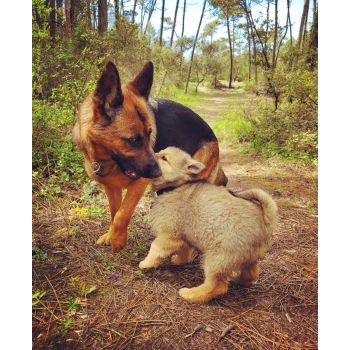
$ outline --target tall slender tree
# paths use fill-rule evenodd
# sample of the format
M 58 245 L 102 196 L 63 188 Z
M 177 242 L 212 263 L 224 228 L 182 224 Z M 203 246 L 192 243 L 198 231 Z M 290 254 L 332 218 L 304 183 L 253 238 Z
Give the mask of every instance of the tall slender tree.
M 136 22 L 135 21 L 135 16 L 136 10 L 137 0 L 134 0 L 134 2 L 132 14 L 132 23 Z
M 298 49 L 302 49 L 304 44 L 303 39 L 305 38 L 305 34 L 304 36 L 306 29 L 307 21 L 309 9 L 309 0 L 305 0 L 304 2 L 303 11 L 300 23 L 299 32 L 297 43 L 297 47 Z
M 66 39 L 69 41 L 71 38 L 72 33 L 71 22 L 70 12 L 71 8 L 71 1 L 69 0 L 65 0 L 65 12 L 66 26 L 65 30 L 66 34 Z
M 50 36 L 52 40 L 55 40 L 56 32 L 56 5 L 55 0 L 50 0 L 49 3 L 50 9 L 51 9 L 49 17 L 49 24 L 50 32 Z
M 204 14 L 206 4 L 206 0 L 204 0 L 203 7 L 199 23 L 196 35 L 195 40 L 193 44 L 190 62 L 188 71 L 187 75 L 186 84 L 184 92 L 186 94 L 188 90 L 188 88 L 191 72 L 193 61 L 194 53 L 199 34 L 200 29 Z
M 119 0 L 114 0 L 115 16 L 115 22 L 116 28 L 117 28 L 120 16 L 119 7 Z
M 275 0 L 275 17 L 274 36 L 273 44 L 272 57 L 272 68 L 275 68 L 276 66 L 277 58 L 276 60 L 277 55 L 277 51 L 276 53 L 277 48 L 277 44 L 278 28 L 278 0 Z
M 147 6 L 145 8 L 145 13 L 148 12 L 148 16 L 146 24 L 144 28 L 144 35 L 146 32 L 151 19 L 153 13 L 156 5 L 157 4 L 157 0 L 151 0 Z M 141 23 L 141 29 L 142 27 L 142 21 Z
M 176 24 L 178 8 L 179 6 L 179 1 L 181 0 L 177 0 L 176 5 L 174 16 L 174 19 L 172 27 L 170 42 L 170 47 L 172 47 L 174 35 Z
M 233 70 L 233 52 L 231 36 L 230 31 L 230 17 L 226 12 L 225 17 L 226 17 L 227 31 L 229 44 L 230 54 L 230 65 L 229 82 L 229 88 L 232 88 Z
M 163 44 L 163 28 L 164 20 L 165 4 L 165 0 L 162 0 L 162 9 L 161 20 L 160 35 L 159 40 L 159 44 L 162 48 Z
M 108 26 L 108 15 L 107 0 L 98 0 L 98 30 L 100 35 L 102 36 L 106 33 Z
M 183 13 L 182 28 L 181 34 L 181 38 L 183 38 L 184 34 L 185 21 L 186 7 L 186 0 L 184 0 Z
M 293 47 L 293 42 L 292 29 L 292 25 L 290 15 L 290 0 L 287 0 L 287 27 L 289 22 L 290 39 L 290 47 Z

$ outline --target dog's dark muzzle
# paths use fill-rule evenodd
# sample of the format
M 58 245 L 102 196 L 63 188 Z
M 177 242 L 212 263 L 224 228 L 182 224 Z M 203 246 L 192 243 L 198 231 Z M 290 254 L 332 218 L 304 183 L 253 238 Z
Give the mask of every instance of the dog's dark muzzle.
M 151 157 L 145 157 L 143 158 L 148 159 L 148 162 L 142 162 L 143 157 L 125 157 L 119 154 L 113 154 L 112 157 L 124 174 L 131 179 L 135 180 L 141 177 L 146 178 L 156 178 L 161 176 L 162 174 L 160 167 L 155 157 L 149 156 Z
M 162 172 L 157 162 L 153 162 L 155 163 L 147 164 L 147 165 L 144 170 L 142 175 L 141 176 L 145 178 L 156 178 L 161 176 L 162 174 Z

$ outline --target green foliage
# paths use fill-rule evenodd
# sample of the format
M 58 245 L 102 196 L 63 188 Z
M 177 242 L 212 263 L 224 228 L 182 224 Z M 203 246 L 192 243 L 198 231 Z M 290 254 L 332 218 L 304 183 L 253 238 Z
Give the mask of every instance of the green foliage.
M 73 177 L 77 182 L 82 182 L 84 177 L 83 160 L 81 153 L 74 150 L 71 136 L 73 115 L 69 109 L 60 108 L 58 103 L 53 104 L 46 101 L 33 100 L 33 107 L 32 121 L 33 129 L 32 152 L 32 164 L 34 172 L 33 177 L 45 177 L 55 175 L 63 181 L 69 181 Z
M 45 291 L 39 291 L 35 293 L 32 296 L 32 306 L 34 306 L 38 304 L 42 298 L 46 293 Z
M 198 92 L 195 91 L 195 87 L 193 83 L 190 83 L 189 88 L 187 94 L 184 93 L 184 90 L 181 86 L 181 88 L 170 85 L 165 86 L 161 91 L 157 98 L 161 98 L 170 99 L 182 104 L 188 107 L 189 108 L 194 108 L 200 99 L 204 97 L 206 95 L 203 93 L 198 91 Z
M 252 122 L 246 119 L 241 113 L 235 112 L 224 113 L 222 119 L 213 123 L 212 127 L 216 135 L 220 141 L 229 143 L 235 141 L 244 142 L 249 141 L 249 134 L 252 130 L 253 126 Z
M 39 247 L 34 245 L 33 247 L 32 245 L 32 255 L 33 259 L 38 259 L 39 261 L 43 261 L 45 260 L 47 256 L 46 252 L 45 252 Z
M 63 320 L 59 320 L 60 327 L 58 331 L 58 336 L 61 337 L 65 337 L 68 332 L 71 326 L 72 320 L 73 322 L 72 318 L 68 317 Z
M 276 110 L 271 106 L 265 106 L 260 109 L 259 118 L 253 119 L 253 128 L 249 134 L 256 150 L 264 151 L 271 155 L 277 152 L 287 157 L 303 160 L 309 160 L 317 158 L 318 146 L 317 121 L 307 121 L 302 116 L 309 115 L 307 110 L 305 110 L 305 105 L 296 102 L 294 103 L 284 103 L 282 107 Z
M 78 304 L 80 300 L 77 296 L 76 298 L 72 299 L 69 299 L 68 302 L 67 311 L 76 310 L 80 307 L 79 306 Z
M 82 294 L 82 296 L 86 298 L 87 295 L 90 294 L 98 288 L 96 286 L 86 287 L 88 286 L 84 283 L 81 288 Z

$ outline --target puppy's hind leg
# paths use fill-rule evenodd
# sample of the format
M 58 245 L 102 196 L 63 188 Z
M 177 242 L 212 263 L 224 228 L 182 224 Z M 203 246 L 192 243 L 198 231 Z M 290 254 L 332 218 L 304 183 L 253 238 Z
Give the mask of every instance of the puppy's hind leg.
M 161 233 L 152 243 L 149 252 L 147 256 L 144 260 L 140 262 L 139 267 L 140 269 L 144 269 L 153 268 L 159 266 L 163 260 L 169 256 L 173 253 L 181 249 L 181 248 L 184 243 L 183 241 L 174 239 L 171 235 Z
M 242 271 L 239 277 L 235 282 L 247 287 L 251 285 L 252 282 L 256 280 L 260 272 L 260 268 L 257 261 L 253 263 L 247 264 L 246 265 L 242 267 Z
M 199 286 L 191 288 L 183 288 L 179 290 L 179 295 L 183 298 L 189 301 L 199 303 L 206 303 L 213 298 L 226 293 L 228 289 L 228 279 L 223 276 L 218 272 L 213 270 L 210 261 L 211 257 L 206 257 L 204 263 L 205 279 L 204 283 Z
M 173 264 L 178 265 L 185 264 L 191 262 L 198 256 L 198 252 L 196 249 L 185 244 L 178 250 L 176 254 L 172 256 L 171 260 Z

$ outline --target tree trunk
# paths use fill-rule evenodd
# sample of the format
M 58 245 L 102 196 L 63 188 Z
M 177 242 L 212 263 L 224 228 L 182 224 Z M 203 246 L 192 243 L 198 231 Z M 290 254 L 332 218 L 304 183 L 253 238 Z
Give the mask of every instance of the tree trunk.
M 145 34 L 149 23 L 153 13 L 155 7 L 157 2 L 157 0 L 153 0 L 153 2 L 151 4 L 151 8 L 149 9 L 149 13 L 146 25 L 144 30 L 144 34 Z M 141 27 L 142 29 L 142 24 Z M 145 10 L 146 12 L 146 9 Z
M 115 14 L 115 23 L 116 29 L 120 18 L 119 7 L 119 0 L 114 0 Z
M 120 8 L 121 6 L 119 13 L 123 15 L 124 16 L 125 15 L 124 2 L 123 0 L 120 0 Z
M 57 14 L 56 13 L 57 21 L 57 26 L 61 26 L 61 25 L 63 21 L 62 15 L 63 7 L 63 0 L 56 0 L 56 4 Z
M 276 52 L 277 48 L 277 44 L 278 26 L 278 0 L 275 0 L 275 23 L 274 34 L 273 49 L 272 62 L 272 66 L 273 70 L 276 66 L 276 64 L 277 58 L 276 60 L 277 55 Z
M 202 21 L 204 14 L 206 2 L 206 0 L 204 0 L 203 7 L 199 23 L 195 39 L 192 50 L 191 56 L 190 63 L 187 76 L 185 89 L 184 93 L 186 94 L 187 92 L 190 78 L 192 66 L 194 53 L 198 37 Z
M 71 3 L 70 0 L 65 0 L 65 8 L 66 26 L 66 39 L 69 41 L 71 38 L 71 33 L 72 33 L 71 29 L 70 12 L 70 7 Z
M 183 15 L 182 27 L 181 38 L 184 36 L 184 27 L 185 21 L 186 5 L 186 0 L 184 0 Z
M 229 43 L 230 53 L 230 68 L 229 79 L 229 83 L 228 88 L 232 88 L 232 82 L 233 64 L 233 57 L 232 42 L 230 32 L 229 19 L 229 15 L 227 14 L 226 13 L 227 30 Z
M 232 80 L 234 83 L 235 79 L 235 70 L 234 59 L 235 49 L 235 45 L 234 28 L 235 23 L 234 18 L 234 17 L 232 14 L 232 25 L 233 23 L 232 32 Z
M 134 0 L 133 10 L 132 15 L 132 23 L 136 22 L 135 21 L 135 14 L 136 10 L 137 0 Z M 142 28 L 141 29 L 142 31 Z
M 290 39 L 290 45 L 291 49 L 293 47 L 293 43 L 292 28 L 291 20 L 290 15 L 290 0 L 287 0 L 287 23 L 289 23 Z
M 254 73 L 255 85 L 259 84 L 258 83 L 258 79 L 257 62 L 257 51 L 255 39 L 253 37 L 253 49 L 254 65 Z
M 251 79 L 251 42 L 249 26 L 249 22 L 247 18 L 246 17 L 247 27 L 247 33 L 248 51 L 248 83 Z
M 173 24 L 172 29 L 170 43 L 170 47 L 172 47 L 173 39 L 175 30 L 177 15 L 179 3 L 180 0 L 177 0 L 176 5 L 175 11 Z
M 49 17 L 50 36 L 50 37 L 53 41 L 55 40 L 56 32 L 56 11 L 55 0 L 50 0 L 50 9 L 51 9 Z
M 71 4 L 70 9 L 70 20 L 71 30 L 73 33 L 74 27 L 75 29 L 76 15 L 76 0 L 70 0 Z
M 163 38 L 162 40 L 163 32 L 163 28 L 164 18 L 165 4 L 165 0 L 162 0 L 162 8 L 161 21 L 160 34 L 159 43 L 162 48 L 163 42 Z
M 318 12 L 316 0 L 314 0 L 313 3 L 313 20 L 311 28 L 310 37 L 310 41 L 308 50 L 307 61 L 310 65 L 310 68 L 313 69 L 316 67 L 317 63 L 318 38 Z
M 106 33 L 108 26 L 108 19 L 107 4 L 107 0 L 98 0 L 98 29 L 100 36 L 102 36 Z
M 183 38 L 184 34 L 185 15 L 186 11 L 186 0 L 184 0 L 183 14 L 182 25 L 181 38 Z M 183 60 L 183 45 L 181 41 L 181 45 L 180 49 L 181 53 L 180 58 L 180 71 L 182 75 L 182 69 L 181 71 Z
M 269 16 L 270 12 L 269 14 L 270 6 L 270 0 L 267 0 L 267 4 L 266 17 L 266 27 L 265 34 L 264 47 L 267 47 L 268 36 L 269 30 Z M 253 18 L 252 21 L 253 23 Z
M 307 23 L 308 14 L 309 6 L 309 0 L 305 0 L 304 4 L 303 11 L 300 24 L 299 32 L 297 44 L 297 49 L 302 49 L 303 45 L 303 44 L 302 40 L 304 36 L 303 34 L 305 26 Z

